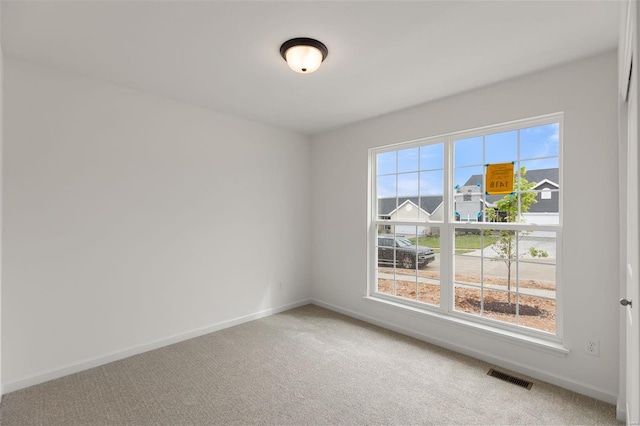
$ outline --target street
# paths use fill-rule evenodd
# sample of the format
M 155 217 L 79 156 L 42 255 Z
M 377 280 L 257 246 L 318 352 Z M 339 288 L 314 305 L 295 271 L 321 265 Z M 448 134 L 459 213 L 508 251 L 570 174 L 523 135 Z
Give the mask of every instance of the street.
M 520 294 L 545 297 L 555 299 L 556 295 L 555 289 L 556 275 L 555 259 L 543 258 L 537 259 L 522 259 L 517 263 L 518 275 L 520 282 Z M 454 260 L 454 268 L 457 282 L 462 283 L 466 282 L 478 285 L 482 261 L 477 252 L 471 252 L 463 255 L 455 255 Z M 485 288 L 506 290 L 507 267 L 503 259 L 484 259 L 483 274 L 485 281 Z M 436 253 L 435 260 L 425 268 L 419 269 L 417 278 L 411 270 L 396 268 L 396 279 L 408 280 L 412 281 L 416 279 L 420 283 L 439 285 L 440 254 Z M 380 267 L 378 277 L 382 279 L 394 279 L 394 268 Z M 511 269 L 512 289 L 515 285 L 516 275 L 516 262 L 512 262 Z

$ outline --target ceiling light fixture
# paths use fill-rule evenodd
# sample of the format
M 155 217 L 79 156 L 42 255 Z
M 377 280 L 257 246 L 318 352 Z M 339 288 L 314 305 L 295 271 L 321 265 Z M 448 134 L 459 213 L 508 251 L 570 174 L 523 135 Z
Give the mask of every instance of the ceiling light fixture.
M 328 55 L 328 49 L 324 44 L 317 40 L 309 38 L 295 38 L 284 42 L 280 48 L 281 55 L 288 64 L 291 69 L 299 73 L 306 74 L 312 73 L 318 69 L 323 61 Z

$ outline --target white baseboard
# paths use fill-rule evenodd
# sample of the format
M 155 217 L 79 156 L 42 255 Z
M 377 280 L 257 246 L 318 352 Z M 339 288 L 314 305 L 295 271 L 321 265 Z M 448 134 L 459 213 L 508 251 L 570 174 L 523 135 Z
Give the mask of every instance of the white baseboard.
M 221 322 L 140 345 L 62 367 L 50 370 L 25 378 L 0 385 L 1 395 L 59 378 L 126 358 L 135 355 L 221 330 L 292 309 L 312 303 L 311 299 L 306 299 L 274 308 L 268 309 L 233 319 Z
M 625 422 L 625 424 L 630 424 L 630 422 L 627 416 L 627 411 L 626 406 L 624 407 L 617 406 L 616 409 L 616 418 L 618 421 Z
M 446 341 L 375 318 L 329 303 L 314 298 L 311 303 L 316 305 L 381 327 L 390 330 L 457 352 L 530 377 L 561 387 L 592 398 L 612 404 L 616 404 L 617 396 L 605 390 L 561 376 L 554 375 L 499 357 Z
M 531 377 L 612 404 L 616 404 L 617 397 L 611 393 L 584 383 L 563 377 L 554 375 L 519 364 L 509 360 L 435 338 L 426 334 L 395 325 L 342 307 L 315 299 L 305 299 L 300 301 L 274 308 L 269 309 L 211 325 L 102 356 L 82 361 L 75 364 L 47 371 L 22 379 L 0 385 L 0 395 L 25 388 L 116 361 L 135 355 L 248 322 L 282 312 L 311 303 L 324 308 L 430 343 Z M 618 419 L 626 420 L 626 412 L 618 407 L 617 414 Z

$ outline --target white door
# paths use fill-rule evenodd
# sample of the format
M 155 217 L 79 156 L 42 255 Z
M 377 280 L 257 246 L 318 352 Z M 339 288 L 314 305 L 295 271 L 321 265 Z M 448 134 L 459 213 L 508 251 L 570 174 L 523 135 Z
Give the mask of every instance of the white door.
M 639 320 L 640 302 L 639 291 L 640 285 L 639 276 L 640 272 L 639 251 L 639 214 L 638 210 L 640 207 L 638 193 L 640 187 L 638 181 L 639 176 L 638 169 L 638 111 L 637 104 L 638 98 L 636 76 L 636 67 L 632 67 L 632 75 L 630 81 L 628 104 L 627 192 L 627 232 L 626 267 L 626 295 L 621 302 L 626 312 L 626 368 L 627 424 L 636 425 L 640 423 L 640 327 Z
M 626 227 L 620 237 L 626 240 L 624 259 L 626 270 L 623 294 L 620 302 L 624 311 L 625 325 L 624 336 L 625 346 L 624 381 L 625 387 L 627 424 L 634 425 L 640 424 L 640 298 L 640 257 L 639 238 L 640 198 L 638 192 L 640 188 L 638 167 L 639 163 L 638 121 L 638 93 L 637 68 L 640 64 L 637 37 L 638 10 L 635 1 L 628 1 L 623 11 L 625 26 L 620 45 L 622 54 L 620 65 L 620 93 L 625 102 L 620 108 L 627 111 L 626 136 L 627 140 L 621 146 L 627 148 L 623 152 L 627 157 L 625 186 L 626 209 L 625 213 Z

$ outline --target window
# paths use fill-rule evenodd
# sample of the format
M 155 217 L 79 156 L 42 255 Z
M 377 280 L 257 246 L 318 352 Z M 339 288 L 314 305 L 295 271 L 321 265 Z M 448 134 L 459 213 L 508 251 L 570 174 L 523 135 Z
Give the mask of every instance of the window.
M 557 293 L 559 257 L 558 243 L 562 234 L 560 197 L 562 114 L 547 116 L 431 138 L 371 150 L 372 171 L 371 270 L 370 296 L 409 306 L 552 340 L 560 337 Z M 506 176 L 513 184 L 513 191 L 506 194 L 495 194 L 486 188 L 487 166 L 500 163 L 502 168 L 511 169 Z

